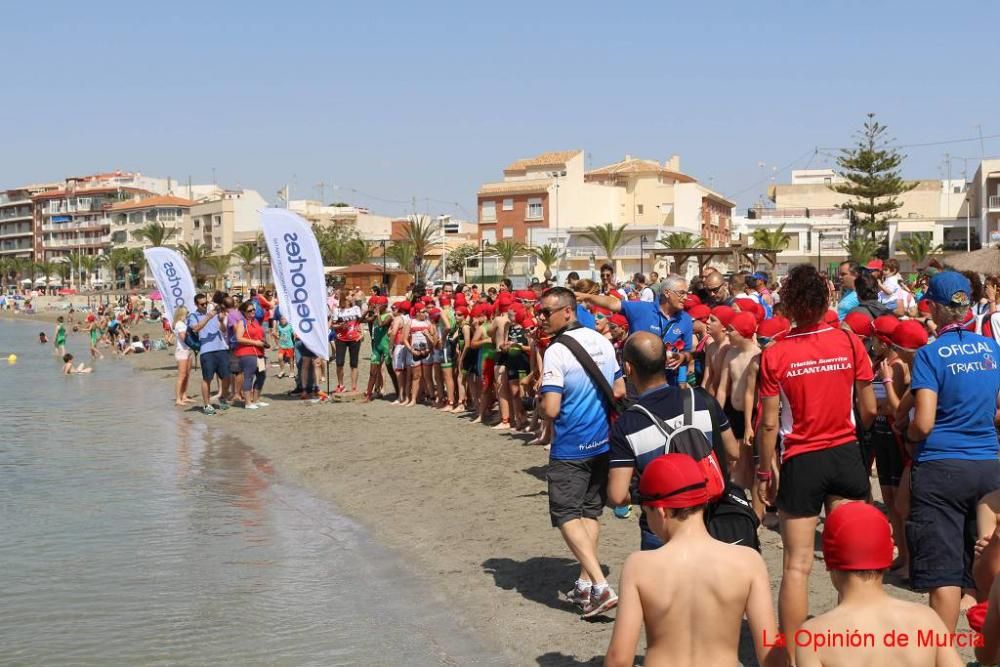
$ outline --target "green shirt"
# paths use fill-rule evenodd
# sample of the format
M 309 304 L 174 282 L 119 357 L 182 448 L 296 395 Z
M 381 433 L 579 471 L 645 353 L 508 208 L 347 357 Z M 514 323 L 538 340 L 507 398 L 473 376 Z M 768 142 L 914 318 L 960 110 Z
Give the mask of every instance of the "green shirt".
M 294 331 L 291 323 L 283 325 L 279 324 L 278 327 L 279 348 L 286 349 L 294 348 L 293 335 Z

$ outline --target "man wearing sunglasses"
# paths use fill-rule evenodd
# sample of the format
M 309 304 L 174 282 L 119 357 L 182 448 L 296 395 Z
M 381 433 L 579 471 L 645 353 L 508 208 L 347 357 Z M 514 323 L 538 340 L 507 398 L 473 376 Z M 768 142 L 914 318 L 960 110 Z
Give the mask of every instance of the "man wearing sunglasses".
M 651 302 L 639 301 L 624 301 L 608 296 L 577 293 L 575 298 L 624 315 L 628 321 L 629 332 L 647 331 L 657 335 L 668 349 L 666 372 L 667 382 L 673 385 L 687 384 L 687 370 L 693 348 L 693 320 L 684 310 L 684 300 L 688 295 L 687 281 L 679 275 L 671 274 L 664 279 L 658 301 Z
M 721 305 L 731 306 L 733 301 L 723 276 L 717 270 L 707 274 L 703 279 L 703 284 L 708 297 L 706 304 L 711 308 Z

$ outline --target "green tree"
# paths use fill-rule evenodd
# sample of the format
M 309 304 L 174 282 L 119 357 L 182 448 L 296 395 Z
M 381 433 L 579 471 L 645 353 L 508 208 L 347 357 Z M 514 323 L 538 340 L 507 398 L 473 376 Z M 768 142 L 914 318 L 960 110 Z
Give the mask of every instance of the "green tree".
M 178 250 L 184 257 L 194 277 L 196 285 L 201 285 L 205 274 L 201 272 L 202 264 L 209 255 L 207 247 L 200 241 L 195 241 L 191 243 L 179 243 Z
M 348 264 L 354 264 L 367 263 L 374 253 L 374 250 L 377 244 L 359 237 L 351 239 L 346 243 L 345 254 L 345 259 Z
M 125 252 L 126 265 L 128 269 L 127 276 L 127 280 L 129 287 L 134 288 L 141 283 L 141 276 L 144 272 L 145 264 L 145 257 L 141 248 L 127 248 Z
M 411 245 L 413 249 L 413 257 L 415 282 L 423 282 L 425 270 L 424 258 L 433 245 L 439 241 L 440 223 L 426 216 L 412 215 L 407 218 L 407 222 L 402 228 L 402 241 Z
M 174 227 L 168 227 L 161 222 L 152 222 L 133 232 L 133 237 L 139 241 L 147 241 L 151 246 L 156 247 L 163 246 L 166 240 L 172 236 L 175 231 Z
M 244 243 L 235 246 L 231 253 L 232 257 L 236 259 L 242 271 L 247 279 L 247 287 L 251 287 L 255 266 L 259 257 L 256 244 L 250 243 Z
M 869 113 L 862 130 L 856 134 L 857 142 L 853 149 L 842 149 L 837 161 L 841 175 L 848 183 L 834 185 L 833 190 L 852 198 L 840 207 L 852 211 L 851 238 L 864 234 L 876 241 L 876 235 L 885 232 L 892 213 L 903 206 L 897 197 L 914 188 L 917 184 L 904 181 L 900 176 L 902 163 L 905 157 L 894 148 L 886 134 L 888 127 L 875 121 L 875 114 Z
M 463 244 L 448 252 L 446 267 L 447 274 L 456 274 L 463 275 L 467 259 L 474 257 L 479 254 L 479 247 L 475 244 Z
M 352 242 L 360 239 L 360 235 L 352 225 L 334 223 L 327 226 L 314 224 L 312 228 L 321 252 L 324 264 L 328 266 L 345 266 L 356 262 L 349 261 Z
M 127 265 L 128 257 L 126 250 L 123 248 L 115 248 L 109 253 L 103 256 L 103 263 L 108 269 L 110 276 L 110 282 L 113 288 L 118 289 L 119 272 Z
M 6 286 L 11 278 L 12 271 L 11 266 L 11 260 L 4 257 L 0 257 L 0 286 Z
M 408 272 L 413 272 L 414 269 L 415 255 L 413 244 L 406 241 L 395 241 L 386 250 L 386 256 L 396 261 L 400 268 Z
M 509 273 L 510 267 L 514 260 L 517 256 L 526 254 L 527 246 L 521 242 L 508 240 L 501 240 L 489 247 L 489 253 L 499 258 L 502 262 L 501 274 L 506 277 Z
M 761 251 L 766 260 L 771 264 L 772 268 L 777 264 L 777 254 L 786 249 L 790 243 L 791 238 L 791 234 L 784 232 L 785 224 L 783 223 L 773 230 L 763 229 L 754 230 L 751 236 L 751 247 Z
M 204 264 L 209 270 L 211 275 L 216 277 L 215 288 L 220 289 L 223 283 L 222 279 L 229 270 L 231 263 L 232 255 L 211 255 L 204 259 Z
M 86 255 L 81 258 L 80 268 L 81 266 L 81 284 L 85 282 L 92 287 L 92 279 L 96 272 L 99 265 L 99 261 L 97 256 L 90 255 Z
M 691 249 L 696 249 L 704 247 L 704 239 L 700 238 L 689 232 L 672 232 L 657 241 L 659 244 L 668 249 L 676 250 Z
M 868 237 L 864 236 L 857 236 L 842 244 L 843 247 L 849 259 L 863 266 L 869 262 L 876 254 L 880 246 L 879 242 Z
M 933 244 L 932 232 L 915 232 L 900 239 L 896 244 L 896 248 L 904 253 L 911 261 L 915 265 L 921 265 L 927 260 L 930 255 L 942 253 L 942 246 Z
M 539 247 L 531 248 L 531 251 L 544 266 L 544 276 L 546 280 L 551 280 L 552 276 L 552 267 L 558 264 L 563 255 L 557 247 L 551 244 L 547 244 Z
M 616 228 L 611 222 L 604 225 L 587 226 L 587 232 L 580 235 L 598 246 L 603 250 L 608 261 L 613 262 L 615 253 L 627 240 L 626 232 L 627 224 L 624 224 Z
M 21 257 L 13 257 L 8 260 L 8 270 L 12 276 L 14 284 L 18 286 L 27 273 L 31 273 L 33 264 L 30 259 Z
M 46 260 L 34 264 L 34 270 L 45 279 L 47 287 L 52 276 L 56 275 L 59 267 L 55 262 Z

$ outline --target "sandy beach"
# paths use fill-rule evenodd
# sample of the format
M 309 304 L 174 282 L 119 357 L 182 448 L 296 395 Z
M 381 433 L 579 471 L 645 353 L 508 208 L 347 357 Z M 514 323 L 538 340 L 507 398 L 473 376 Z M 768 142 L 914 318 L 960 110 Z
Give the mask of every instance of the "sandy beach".
M 271 459 L 278 471 L 370 528 L 380 542 L 399 552 L 430 597 L 451 607 L 460 623 L 509 656 L 511 665 L 600 665 L 610 637 L 614 615 L 589 623 L 559 594 L 571 587 L 578 569 L 548 517 L 545 478 L 547 452 L 524 444 L 530 437 L 503 433 L 470 423 L 471 417 L 441 413 L 426 407 L 397 407 L 384 400 L 366 404 L 350 399 L 317 405 L 284 396 L 294 382 L 273 377 L 277 369 L 271 369 L 263 393 L 272 406 L 252 413 L 236 409 L 207 418 L 191 408 L 178 415 L 236 436 Z M 638 511 L 625 521 L 614 518 L 609 509 L 602 520 L 601 559 L 616 585 L 624 558 L 639 546 Z M 157 381 L 172 382 L 176 372 L 171 350 L 127 357 L 137 370 Z M 835 606 L 836 595 L 818 552 L 810 584 L 810 610 L 815 615 Z M 776 597 L 781 570 L 781 539 L 775 531 L 761 529 L 761 541 Z M 80 361 L 87 358 L 85 333 L 70 334 L 68 346 Z M 34 316 L 0 315 L 39 322 L 39 329 L 49 331 L 57 312 L 46 311 Z M 901 598 L 925 602 L 927 597 L 897 586 L 900 582 L 889 579 L 889 592 Z M 745 632 L 740 655 L 745 664 L 756 664 Z M 362 387 L 369 374 L 365 347 L 360 375 Z M 140 331 L 158 332 L 159 325 L 145 323 Z M 96 364 L 123 363 L 109 356 Z M 195 395 L 194 377 L 188 394 Z

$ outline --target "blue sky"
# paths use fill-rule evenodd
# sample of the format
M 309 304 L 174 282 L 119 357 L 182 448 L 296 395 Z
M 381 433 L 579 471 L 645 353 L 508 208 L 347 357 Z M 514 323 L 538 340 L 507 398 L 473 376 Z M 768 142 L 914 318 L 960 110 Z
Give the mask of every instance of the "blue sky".
M 684 170 L 746 206 L 764 189 L 773 167 L 829 166 L 832 160 L 813 148 L 845 145 L 872 110 L 902 144 L 958 139 L 1000 134 L 1000 79 L 994 47 L 1000 27 L 1000 3 L 878 2 L 563 3 L 159 2 L 40 2 L 6 3 L 0 13 L 0 56 L 5 64 L 0 109 L 0 188 L 117 168 L 209 183 L 213 168 L 220 184 L 257 188 L 269 200 L 288 181 L 294 198 L 318 197 L 317 183 L 326 182 L 326 200 L 347 200 L 393 216 L 408 211 L 413 196 L 420 211 L 473 216 L 478 183 L 499 179 L 504 164 L 545 150 L 585 149 L 594 167 L 632 155 L 661 160 L 680 153 Z M 944 175 L 944 155 L 979 157 L 979 141 L 908 148 L 904 176 L 936 178 Z M 985 139 L 985 155 L 1000 155 L 999 137 Z M 961 177 L 963 161 L 952 162 L 952 176 Z

